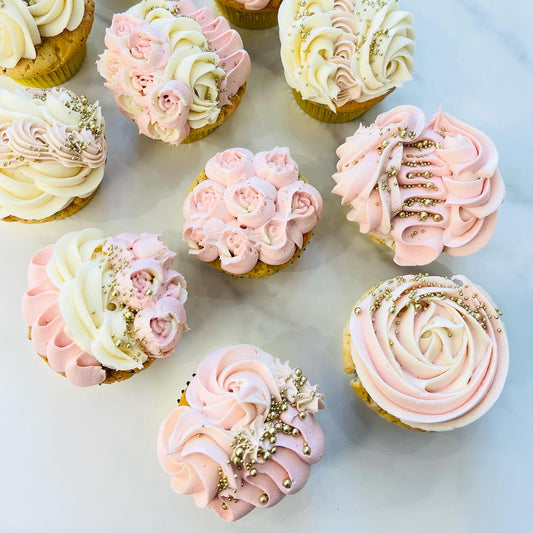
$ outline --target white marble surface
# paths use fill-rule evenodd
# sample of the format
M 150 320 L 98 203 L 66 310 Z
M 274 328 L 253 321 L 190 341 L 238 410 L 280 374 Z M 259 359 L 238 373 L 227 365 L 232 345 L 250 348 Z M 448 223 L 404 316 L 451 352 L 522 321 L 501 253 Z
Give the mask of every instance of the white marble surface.
M 68 85 L 103 103 L 110 151 L 105 180 L 94 200 L 78 214 L 62 221 L 37 226 L 0 223 L 2 304 L 0 308 L 1 361 L 0 384 L 1 439 L 0 532 L 239 531 L 302 531 L 428 532 L 528 531 L 533 469 L 531 319 L 533 242 L 530 235 L 532 205 L 530 143 L 533 43 L 530 37 L 533 4 L 527 0 L 495 3 L 481 0 L 401 1 L 416 17 L 417 42 L 415 79 L 362 118 L 368 124 L 381 111 L 402 103 L 418 104 L 429 116 L 440 107 L 486 132 L 498 145 L 507 192 L 495 236 L 486 248 L 470 258 L 441 258 L 426 270 L 438 274 L 463 273 L 487 289 L 503 311 L 511 346 L 511 368 L 501 399 L 487 415 L 467 428 L 444 434 L 417 434 L 390 425 L 369 411 L 352 393 L 341 363 L 341 331 L 353 302 L 374 283 L 405 271 L 347 222 L 338 198 L 330 194 L 336 147 L 357 125 L 324 125 L 303 114 L 293 101 L 279 65 L 277 30 L 241 32 L 254 64 L 246 95 L 236 115 L 208 138 L 192 146 L 172 147 L 138 136 L 135 127 L 117 111 L 93 64 L 103 47 L 103 33 L 113 11 L 122 11 L 132 1 L 97 1 L 97 16 L 83 69 Z M 178 393 L 202 357 L 217 347 L 242 342 L 254 343 L 304 369 L 312 381 L 319 382 L 327 396 L 327 409 L 319 416 L 328 440 L 326 453 L 303 490 L 269 510 L 257 510 L 233 525 L 226 525 L 209 511 L 196 509 L 191 498 L 175 496 L 156 459 L 155 442 L 159 423 L 176 404 Z M 125 230 L 159 232 L 178 253 L 176 264 L 190 284 L 188 311 L 190 329 L 175 353 L 127 382 L 80 390 L 53 372 L 34 355 L 20 311 L 20 300 L 26 285 L 26 267 L 32 254 L 68 231 L 97 225 L 111 235 Z M 237 144 L 255 150 L 288 144 L 304 175 L 323 193 L 325 213 L 306 252 L 296 264 L 272 278 L 256 280 L 233 279 L 190 258 L 181 239 L 181 206 L 189 184 L 212 153 Z

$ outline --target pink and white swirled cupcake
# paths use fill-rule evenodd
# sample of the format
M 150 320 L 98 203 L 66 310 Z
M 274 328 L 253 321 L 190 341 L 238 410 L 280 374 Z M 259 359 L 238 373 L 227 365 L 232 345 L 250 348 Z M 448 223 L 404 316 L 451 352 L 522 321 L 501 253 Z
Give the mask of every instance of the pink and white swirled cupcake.
M 170 1 L 164 0 L 143 0 L 123 13 L 114 15 L 111 27 L 106 30 L 105 43 L 107 47 L 97 63 L 98 71 L 106 80 L 105 84 L 114 94 L 115 102 L 123 114 L 136 122 L 141 134 L 176 145 L 199 140 L 212 132 L 236 110 L 244 93 L 251 66 L 250 59 L 237 32 L 231 29 L 223 17 L 214 17 L 207 7 L 199 9 L 189 0 Z
M 66 376 L 72 384 L 83 387 L 124 380 L 147 367 L 156 359 L 168 356 L 174 349 L 187 327 L 184 306 L 187 296 L 185 279 L 171 267 L 175 255 L 161 241 L 158 235 L 125 233 L 106 239 L 99 229 L 87 229 L 66 234 L 54 244 L 42 249 L 33 257 L 28 270 L 28 290 L 22 299 L 22 311 L 36 352 L 57 372 Z
M 498 167 L 498 153 L 492 141 L 480 131 L 440 111 L 427 122 L 422 111 L 414 106 L 403 105 L 377 116 L 375 123 L 367 127 L 362 126 L 337 149 L 339 161 L 333 178 L 337 183 L 332 192 L 342 197 L 342 205 L 352 206 L 346 219 L 359 223 L 360 231 L 385 244 L 394 250 L 394 261 L 400 265 L 425 265 L 437 259 L 442 252 L 455 256 L 465 256 L 476 252 L 486 245 L 495 231 L 498 208 L 504 200 L 505 189 Z
M 248 277 L 261 277 L 270 275 L 286 267 L 296 259 L 311 237 L 313 229 L 321 215 L 323 203 L 319 192 L 300 175 L 296 162 L 291 158 L 288 148 L 283 147 L 254 154 L 245 148 L 233 148 L 217 154 L 207 162 L 205 169 L 191 187 L 183 207 L 184 218 L 183 237 L 189 246 L 189 253 L 230 274 Z
M 233 521 L 242 517 L 257 507 L 272 507 L 286 495 L 298 492 L 307 482 L 311 465 L 319 461 L 324 451 L 324 435 L 314 416 L 323 405 L 323 397 L 316 386 L 311 386 L 300 369 L 294 369 L 255 346 L 239 345 L 216 350 L 204 359 L 182 397 L 179 405 L 162 423 L 158 438 L 158 457 L 163 468 L 171 477 L 171 487 L 179 494 L 192 494 L 197 507 L 211 509 L 224 520 Z
M 492 407 L 502 391 L 507 376 L 509 361 L 509 348 L 500 312 L 485 291 L 463 276 L 448 278 L 420 274 L 399 276 L 376 285 L 356 303 L 344 332 L 343 355 L 345 372 L 356 375 L 350 383 L 364 403 L 385 419 L 410 430 L 431 431 L 445 431 L 462 427 L 478 419 Z

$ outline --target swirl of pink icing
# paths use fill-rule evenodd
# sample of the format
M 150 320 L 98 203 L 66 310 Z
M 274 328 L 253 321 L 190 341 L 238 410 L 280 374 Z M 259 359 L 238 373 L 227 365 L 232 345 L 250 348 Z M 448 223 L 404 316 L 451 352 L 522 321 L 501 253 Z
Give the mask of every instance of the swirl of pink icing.
M 274 402 L 282 404 L 281 388 L 288 384 L 284 366 L 270 355 L 254 346 L 240 345 L 221 349 L 207 356 L 201 363 L 186 392 L 188 406 L 182 406 L 173 411 L 161 425 L 158 438 L 158 457 L 163 468 L 171 477 L 171 486 L 178 494 L 192 494 L 197 506 L 210 508 L 226 521 L 235 521 L 257 507 L 270 507 L 279 502 L 284 495 L 296 493 L 305 485 L 310 473 L 310 466 L 320 459 L 324 451 L 324 436 L 314 417 L 315 409 L 307 411 L 301 417 L 293 401 L 278 414 L 269 415 Z M 275 451 L 266 457 L 260 452 L 252 468 L 247 460 L 263 446 L 260 439 L 265 430 L 275 437 Z M 316 396 L 316 387 L 302 390 L 300 394 Z M 241 446 L 243 460 L 239 460 Z M 284 424 L 289 431 L 283 431 Z
M 486 292 L 463 276 L 455 276 L 449 280 L 444 278 L 419 274 L 398 277 L 378 285 L 358 304 L 358 308 L 350 319 L 351 353 L 359 379 L 372 398 L 379 406 L 411 427 L 432 431 L 442 431 L 461 427 L 477 419 L 490 409 L 502 391 L 508 368 L 508 343 L 499 312 Z
M 188 219 L 205 218 L 203 219 L 216 218 L 225 221 L 233 220 L 233 216 L 229 213 L 225 198 L 225 187 L 217 183 L 210 180 L 204 180 L 196 186 L 193 190 L 187 197 L 183 206 L 184 216 Z
M 298 180 L 299 171 L 296 163 L 291 157 L 289 153 L 289 149 L 284 147 L 257 153 L 254 158 L 254 165 L 257 176 L 270 182 L 278 189 Z
M 210 262 L 216 260 L 219 256 L 219 251 L 216 244 L 221 234 L 225 227 L 225 223 L 221 219 L 212 218 L 207 220 L 197 219 L 189 221 L 184 224 L 183 235 L 184 241 L 189 245 L 189 253 L 197 256 L 201 261 Z
M 221 233 L 217 243 L 222 268 L 228 272 L 235 274 L 243 274 L 250 271 L 256 264 L 258 260 L 259 254 L 251 232 L 241 228 L 235 222 L 229 222 Z
M 277 203 L 278 207 L 278 212 L 289 220 L 293 220 L 296 225 L 302 233 L 306 233 L 312 230 L 316 224 L 322 213 L 323 203 L 321 196 L 316 189 L 307 183 L 300 180 L 284 187 L 279 190 Z
M 205 168 L 205 172 L 208 178 L 225 186 L 230 185 L 254 176 L 253 153 L 247 149 L 241 148 L 231 148 L 218 153 L 207 161 Z
M 276 265 L 281 265 L 288 261 L 294 254 L 296 250 L 296 246 L 301 247 L 303 240 L 303 234 L 297 227 L 295 223 L 286 219 L 276 218 L 272 218 L 260 228 L 257 229 L 256 233 L 259 246 L 259 259 L 267 264 Z
M 352 208 L 347 216 L 348 220 L 359 222 L 361 233 L 369 233 L 384 241 L 395 250 L 394 262 L 401 265 L 423 265 L 435 260 L 443 251 L 453 255 L 466 255 L 479 250 L 486 244 L 494 232 L 496 223 L 496 209 L 504 199 L 504 186 L 497 168 L 497 152 L 492 142 L 481 132 L 441 112 L 426 125 L 423 113 L 413 106 L 401 106 L 379 116 L 374 124 L 367 128 L 362 127 L 336 151 L 339 158 L 333 193 L 341 196 L 343 205 L 350 204 Z

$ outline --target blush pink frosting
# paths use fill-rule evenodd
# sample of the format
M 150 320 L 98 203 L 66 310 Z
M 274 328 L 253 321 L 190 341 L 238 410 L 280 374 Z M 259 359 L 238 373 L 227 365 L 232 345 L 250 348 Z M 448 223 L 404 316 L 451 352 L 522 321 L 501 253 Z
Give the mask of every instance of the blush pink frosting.
M 158 440 L 158 457 L 163 468 L 171 477 L 171 486 L 178 494 L 192 494 L 197 506 L 210 508 L 226 521 L 237 520 L 257 507 L 272 507 L 287 494 L 297 493 L 305 484 L 310 474 L 310 467 L 322 457 L 324 450 L 324 436 L 313 415 L 322 405 L 322 397 L 315 386 L 310 386 L 299 370 L 294 370 L 255 346 L 240 345 L 221 349 L 209 355 L 200 363 L 197 373 L 188 386 L 186 394 L 188 406 L 181 406 L 174 410 L 161 425 Z M 268 433 L 268 439 L 260 440 L 263 433 Z
M 303 244 L 303 236 L 314 228 L 322 213 L 323 201 L 316 189 L 298 178 L 299 172 L 297 164 L 291 157 L 287 148 L 280 148 L 255 154 L 244 148 L 231 148 L 215 155 L 206 163 L 205 172 L 208 179 L 198 184 L 186 198 L 183 208 L 185 222 L 182 236 L 189 246 L 190 253 L 207 262 L 220 258 L 222 269 L 234 274 L 243 274 L 250 271 L 259 260 L 272 265 L 281 265 L 288 261 Z
M 353 207 L 347 216 L 348 220 L 359 222 L 361 233 L 368 233 L 382 239 L 395 250 L 394 261 L 400 265 L 424 265 L 434 260 L 443 252 L 453 255 L 467 255 L 477 251 L 487 244 L 496 229 L 497 209 L 503 201 L 505 193 L 502 178 L 497 168 L 498 158 L 495 146 L 488 137 L 476 129 L 440 111 L 426 124 L 422 110 L 412 106 L 400 106 L 378 116 L 375 123 L 368 127 L 362 126 L 337 149 L 339 159 L 333 192 L 342 197 L 342 204 Z
M 420 274 L 397 277 L 380 284 L 358 303 L 358 308 L 350 319 L 351 352 L 357 374 L 366 390 L 379 406 L 411 427 L 432 431 L 443 431 L 461 427 L 477 419 L 490 409 L 502 392 L 508 369 L 508 344 L 500 313 L 488 295 L 480 288 L 463 276 L 455 276 L 450 279 Z

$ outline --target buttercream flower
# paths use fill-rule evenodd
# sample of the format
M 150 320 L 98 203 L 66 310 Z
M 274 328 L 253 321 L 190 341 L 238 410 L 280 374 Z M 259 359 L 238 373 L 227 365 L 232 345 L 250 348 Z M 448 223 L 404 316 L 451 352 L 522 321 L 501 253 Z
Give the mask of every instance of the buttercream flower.
M 226 221 L 234 220 L 227 208 L 224 199 L 225 187 L 209 180 L 204 180 L 197 185 L 187 197 L 184 203 L 183 211 L 186 218 L 195 219 L 217 218 Z
M 112 20 L 111 29 L 111 33 L 115 35 L 120 38 L 126 36 L 130 35 L 136 29 L 141 25 L 141 22 L 136 18 L 126 13 L 122 13 L 118 14 L 114 14 Z
M 125 61 L 132 66 L 136 66 L 140 70 L 149 73 L 163 68 L 169 60 L 171 50 L 168 42 L 163 32 L 153 25 L 144 25 L 135 30 L 121 41 L 125 46 L 120 47 L 121 54 Z
M 280 215 L 294 222 L 302 233 L 307 233 L 313 229 L 322 213 L 323 202 L 321 197 L 317 190 L 309 184 L 300 180 L 282 188 L 278 191 L 277 202 L 277 209 Z
M 104 84 L 109 89 L 115 94 L 123 94 L 125 91 L 123 84 L 123 77 L 118 75 L 121 70 L 121 62 L 118 53 L 107 49 L 100 56 L 98 63 L 98 71 L 106 80 Z
M 258 227 L 262 225 L 272 218 L 276 209 L 275 202 L 277 195 L 275 187 L 270 183 L 255 176 L 244 181 L 228 186 L 224 193 L 224 202 L 229 213 L 235 217 L 240 225 L 253 228 Z
M 183 332 L 187 330 L 185 310 L 181 301 L 173 297 L 167 296 L 163 296 L 152 305 L 147 306 L 141 309 L 136 315 L 134 321 L 134 325 L 136 332 L 136 338 L 139 340 L 144 351 L 155 357 L 163 357 L 168 355 L 174 348 L 181 338 Z
M 129 78 L 129 83 L 132 89 L 138 94 L 145 96 L 149 94 L 154 83 L 154 75 L 142 72 L 137 69 L 133 69 L 128 72 L 124 71 Z M 125 84 L 126 86 L 128 81 L 127 79 Z
M 187 85 L 175 80 L 170 80 L 159 84 L 153 87 L 149 94 L 149 110 L 152 121 L 157 123 L 164 129 L 186 129 L 189 112 L 190 107 L 192 103 L 192 96 L 191 91 Z
M 270 182 L 278 189 L 298 180 L 299 172 L 297 164 L 291 157 L 288 148 L 284 147 L 280 148 L 276 148 L 270 151 L 259 152 L 254 157 L 254 167 L 257 176 Z
M 196 256 L 201 260 L 207 262 L 213 261 L 218 258 L 219 254 L 218 248 L 216 244 L 221 234 L 225 227 L 225 223 L 222 220 L 214 218 L 200 218 L 185 222 L 183 230 L 183 237 L 189 248 L 189 253 Z
M 258 258 L 258 251 L 255 246 L 255 243 L 250 232 L 230 223 L 222 233 L 217 242 L 222 268 L 227 271 L 234 274 L 242 274 L 247 272 L 253 268 L 257 262 Z
M 301 248 L 303 240 L 303 235 L 294 222 L 275 217 L 271 219 L 256 231 L 259 250 L 259 259 L 266 263 L 274 265 L 280 265 L 285 263 L 294 255 L 297 246 Z
M 208 178 L 224 185 L 230 185 L 248 179 L 254 175 L 253 157 L 253 153 L 246 149 L 242 148 L 231 148 L 217 154 L 207 161 L 205 168 L 205 172 Z

